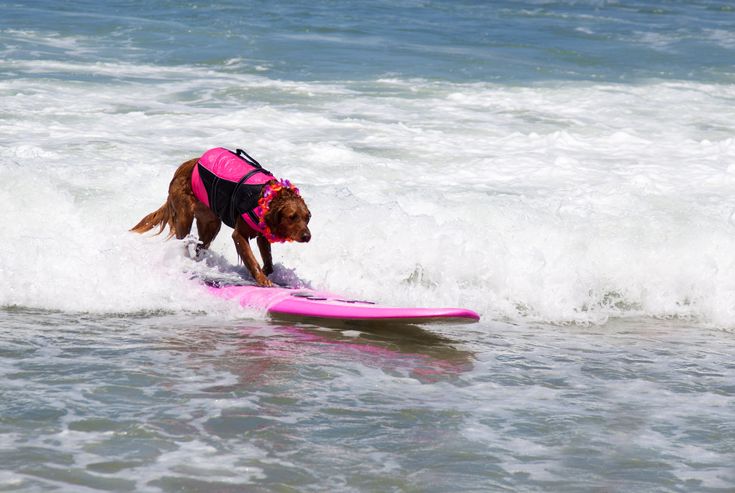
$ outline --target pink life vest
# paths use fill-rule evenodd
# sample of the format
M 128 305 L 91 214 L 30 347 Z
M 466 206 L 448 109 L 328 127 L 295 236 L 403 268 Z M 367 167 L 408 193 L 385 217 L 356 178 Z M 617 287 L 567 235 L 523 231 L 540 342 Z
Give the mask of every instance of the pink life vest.
M 215 148 L 207 151 L 201 156 L 192 172 L 192 189 L 196 198 L 205 204 L 227 225 L 234 229 L 238 215 L 254 230 L 264 234 L 264 229 L 259 225 L 260 219 L 254 211 L 258 204 L 258 200 L 265 184 L 275 178 L 254 159 L 239 148 L 234 152 L 224 148 Z

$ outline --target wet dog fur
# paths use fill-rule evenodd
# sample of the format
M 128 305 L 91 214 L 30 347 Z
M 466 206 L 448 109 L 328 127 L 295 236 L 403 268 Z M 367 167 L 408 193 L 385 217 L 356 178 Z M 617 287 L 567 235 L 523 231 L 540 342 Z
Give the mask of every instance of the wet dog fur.
M 159 235 L 168 224 L 170 232 L 168 238 L 174 237 L 182 239 L 189 235 L 195 218 L 199 237 L 197 251 L 208 248 L 219 232 L 222 222 L 210 208 L 194 196 L 191 183 L 193 170 L 199 159 L 193 159 L 183 163 L 176 171 L 170 185 L 167 199 L 159 209 L 145 216 L 131 231 L 143 233 L 159 226 Z M 289 189 L 283 189 L 273 198 L 268 212 L 265 217 L 265 221 L 273 233 L 280 237 L 299 242 L 309 242 L 311 235 L 308 225 L 311 214 L 303 199 Z M 257 283 L 262 286 L 273 286 L 272 282 L 266 277 L 273 272 L 273 267 L 270 242 L 262 235 L 250 227 L 239 215 L 232 236 L 238 254 Z M 261 268 L 248 242 L 255 237 L 263 263 Z

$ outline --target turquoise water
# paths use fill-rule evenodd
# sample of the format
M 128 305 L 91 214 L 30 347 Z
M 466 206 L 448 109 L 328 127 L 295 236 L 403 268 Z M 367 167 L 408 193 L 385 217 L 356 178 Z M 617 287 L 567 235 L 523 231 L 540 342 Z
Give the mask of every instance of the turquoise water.
M 163 2 L 35 2 L 0 2 L 0 226 L 5 244 L 0 260 L 0 491 L 334 491 L 731 492 L 735 486 L 735 364 L 735 123 L 735 6 L 728 2 Z M 275 279 L 395 305 L 466 306 L 482 314 L 479 324 L 414 327 L 287 324 L 208 296 L 187 274 L 243 273 L 227 231 L 220 233 L 204 263 L 185 254 L 193 242 L 134 235 L 126 230 L 159 205 L 177 165 L 215 146 L 244 147 L 271 171 L 298 184 L 313 213 L 311 243 L 274 246 Z
M 293 80 L 370 80 L 381 77 L 420 78 L 435 80 L 523 83 L 554 80 L 634 81 L 653 77 L 691 80 L 728 81 L 733 72 L 732 59 L 735 7 L 730 2 L 714 1 L 683 2 L 533 1 L 522 2 L 432 1 L 423 2 L 410 0 L 393 2 L 299 2 L 142 2 L 4 2 L 2 24 L 13 58 L 34 59 L 50 57 L 77 60 L 147 62 L 162 66 L 201 64 L 220 70 L 238 61 L 237 71 L 266 72 L 270 78 Z M 49 43 L 40 47 L 21 33 L 27 32 L 50 35 Z M 76 45 L 70 50 L 64 39 Z

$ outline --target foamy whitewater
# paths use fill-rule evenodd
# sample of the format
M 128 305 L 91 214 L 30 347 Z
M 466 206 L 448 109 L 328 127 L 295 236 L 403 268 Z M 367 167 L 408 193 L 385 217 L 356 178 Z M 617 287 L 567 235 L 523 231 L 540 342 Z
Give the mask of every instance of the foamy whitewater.
M 640 85 L 559 83 L 526 87 L 387 79 L 370 82 L 288 82 L 194 67 L 157 70 L 149 65 L 1 62 L 3 72 L 31 72 L 35 77 L 15 77 L 2 81 L 5 113 L 2 132 L 13 139 L 2 149 L 3 225 L 11 252 L 2 257 L 2 304 L 77 311 L 175 310 L 200 301 L 200 294 L 181 281 L 180 271 L 188 264 L 181 247 L 128 234 L 127 229 L 163 202 L 171 176 L 180 163 L 221 142 L 244 147 L 268 167 L 299 184 L 313 212 L 315 236 L 310 245 L 276 246 L 276 260 L 313 285 L 397 303 L 470 305 L 491 319 L 603 323 L 611 316 L 684 317 L 721 327 L 735 327 L 735 146 L 730 122 L 735 121 L 735 90 L 732 85 L 650 81 Z M 114 80 L 83 83 L 42 77 L 57 70 L 69 74 L 115 74 Z M 211 249 L 234 265 L 238 262 L 228 234 L 223 231 Z
M 0 489 L 11 491 L 286 491 L 734 491 L 735 473 L 733 330 L 735 326 L 735 11 L 717 2 L 661 6 L 656 2 L 504 2 L 466 5 L 452 2 L 319 5 L 296 1 L 267 6 L 224 2 L 173 7 L 164 2 L 56 5 L 52 2 L 0 3 L 0 229 L 5 237 L 0 263 Z M 203 263 L 188 257 L 194 238 L 179 241 L 127 232 L 142 216 L 160 206 L 177 165 L 214 146 L 243 147 L 268 169 L 298 185 L 313 214 L 311 243 L 274 245 L 275 279 L 395 305 L 463 306 L 481 313 L 481 324 L 390 332 L 275 324 L 262 313 L 210 298 L 191 276 L 243 272 L 226 226 Z

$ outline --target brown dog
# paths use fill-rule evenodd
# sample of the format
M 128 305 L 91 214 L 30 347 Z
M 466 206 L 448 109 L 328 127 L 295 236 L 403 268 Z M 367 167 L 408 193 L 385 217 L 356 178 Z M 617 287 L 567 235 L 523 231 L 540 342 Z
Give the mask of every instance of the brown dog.
M 262 286 L 273 286 L 272 282 L 266 277 L 273 272 L 273 267 L 270 243 L 286 241 L 309 242 L 311 235 L 308 225 L 311 214 L 296 188 L 285 182 L 276 179 L 243 151 L 239 150 L 235 153 L 221 148 L 209 150 L 202 157 L 184 162 L 176 171 L 170 184 L 167 200 L 160 208 L 144 217 L 131 231 L 143 233 L 159 226 L 159 235 L 168 224 L 170 231 L 169 238 L 182 239 L 190 234 L 194 219 L 196 219 L 199 241 L 197 251 L 208 248 L 218 233 L 223 221 L 234 229 L 232 235 L 238 254 L 257 283 Z M 249 244 L 251 238 L 256 238 L 263 264 L 261 269 Z

